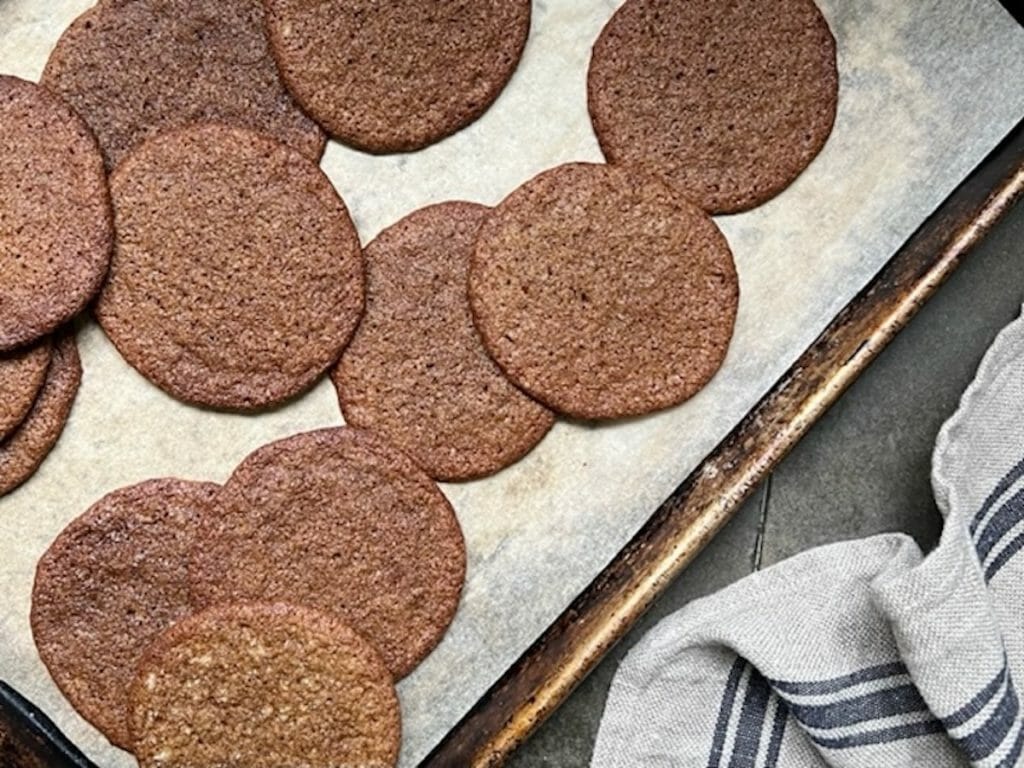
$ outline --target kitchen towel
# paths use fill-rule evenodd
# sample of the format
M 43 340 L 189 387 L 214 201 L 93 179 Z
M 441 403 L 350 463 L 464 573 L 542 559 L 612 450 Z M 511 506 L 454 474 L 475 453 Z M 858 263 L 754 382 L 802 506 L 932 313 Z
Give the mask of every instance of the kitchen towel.
M 1024 765 L 1024 718 L 1015 681 L 1024 680 L 1024 321 L 1018 319 L 998 335 L 956 411 L 939 433 L 933 458 L 933 489 L 945 522 L 939 545 L 925 558 L 910 537 L 892 533 L 813 549 L 746 578 L 712 596 L 693 603 L 659 623 L 626 657 L 613 680 L 591 767 L 705 766 L 709 768 L 884 768 L 1007 767 Z

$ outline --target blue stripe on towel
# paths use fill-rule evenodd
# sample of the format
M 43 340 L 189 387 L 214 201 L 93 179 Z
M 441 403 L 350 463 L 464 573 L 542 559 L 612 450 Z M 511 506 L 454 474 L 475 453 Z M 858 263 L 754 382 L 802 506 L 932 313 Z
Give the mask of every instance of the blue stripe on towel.
M 875 720 L 895 715 L 923 711 L 927 711 L 927 706 L 915 686 L 910 683 L 873 692 L 852 698 L 828 704 L 814 705 L 802 705 L 789 702 L 789 708 L 798 721 L 808 727 L 819 729 L 832 729 Z
M 764 726 L 770 694 L 770 689 L 766 680 L 757 670 L 752 668 L 736 731 L 729 768 L 754 768 L 760 747 L 761 737 Z
M 993 560 L 985 569 L 984 576 L 986 583 L 992 580 L 1009 560 L 1021 550 L 1024 546 L 1024 531 L 1015 537 Z
M 892 742 L 940 732 L 944 730 L 941 722 L 933 718 L 908 724 L 832 738 L 811 736 L 812 740 L 821 747 L 829 749 L 840 749 Z
M 708 761 L 708 768 L 719 768 L 723 754 L 724 746 L 727 735 L 728 726 L 731 716 L 738 688 L 746 663 L 743 659 L 737 657 L 733 664 L 728 677 L 724 691 L 715 728 L 712 746 Z
M 998 674 L 970 701 L 958 710 L 942 719 L 943 724 L 947 730 L 951 730 L 965 723 L 980 712 L 993 698 L 1007 676 L 1007 663 L 1004 655 L 1004 665 Z
M 787 720 L 789 715 L 788 710 L 784 702 L 779 698 L 774 715 L 774 721 L 768 748 L 764 768 L 777 768 L 779 756 Z
M 766 756 L 766 768 L 776 766 L 786 719 L 791 712 L 803 726 L 816 731 L 829 731 L 864 724 L 865 730 L 836 736 L 808 732 L 808 736 L 821 748 L 835 750 L 881 744 L 955 729 L 969 722 L 986 708 L 1006 684 L 1000 701 L 982 725 L 969 734 L 954 739 L 967 758 L 975 763 L 990 757 L 1004 744 L 1011 733 L 1015 734 L 1014 743 L 1000 766 L 1015 766 L 1024 751 L 1024 726 L 1020 722 L 1020 702 L 1004 657 L 1004 666 L 970 701 L 940 721 L 931 716 L 926 704 L 914 684 L 903 683 L 854 697 L 841 698 L 842 691 L 865 682 L 893 678 L 908 673 L 900 662 L 876 665 L 845 675 L 821 681 L 769 681 L 783 698 L 776 710 Z M 870 723 L 896 715 L 919 714 L 921 718 L 913 722 L 881 728 L 870 729 Z M 831 693 L 840 694 L 837 701 L 811 705 L 796 703 L 790 696 L 822 696 Z M 754 749 L 743 751 L 753 761 L 760 743 L 760 728 L 753 743 Z M 754 766 L 753 762 L 735 762 L 737 766 Z M 752 693 L 748 688 L 747 701 L 752 700 Z M 737 734 L 737 749 L 742 742 Z M 760 703 L 760 693 L 753 698 Z
M 997 484 L 993 490 L 985 500 L 972 521 L 969 528 L 970 532 L 972 536 L 976 533 L 977 529 L 994 504 L 1010 487 L 1024 476 L 1024 458 L 1022 458 Z
M 1020 727 L 1018 731 L 1014 744 L 1010 752 L 999 764 L 998 768 L 1016 768 L 1019 760 L 1024 749 L 1024 727 Z
M 962 737 L 954 739 L 963 752 L 973 762 L 978 762 L 986 758 L 1002 745 L 1019 716 L 1019 700 L 1011 678 L 1008 683 L 1003 696 L 995 709 L 985 723 L 972 733 Z
M 829 749 L 841 749 L 878 744 L 912 738 L 943 731 L 943 724 L 931 716 L 926 704 L 915 686 L 905 680 L 909 677 L 905 665 L 900 662 L 890 662 L 869 667 L 844 675 L 820 681 L 772 681 L 772 685 L 785 701 L 788 711 L 806 728 L 817 730 L 834 730 L 863 724 L 866 729 L 837 737 L 807 732 L 811 739 L 821 747 Z M 881 728 L 870 729 L 870 723 L 896 715 L 921 715 L 917 721 Z M 889 681 L 889 687 L 854 696 L 843 697 L 843 693 L 853 687 L 870 681 Z M 802 704 L 791 697 L 824 696 L 838 694 L 833 701 L 819 704 Z
M 993 549 L 1024 516 L 1024 489 L 1020 489 L 1008 499 L 991 518 L 979 535 L 975 539 L 976 547 L 980 560 L 984 562 Z
M 775 680 L 770 681 L 773 688 L 780 693 L 801 696 L 823 695 L 837 692 L 867 682 L 907 674 L 907 670 L 904 664 L 900 662 L 891 662 L 870 667 L 848 674 L 824 680 L 799 682 Z

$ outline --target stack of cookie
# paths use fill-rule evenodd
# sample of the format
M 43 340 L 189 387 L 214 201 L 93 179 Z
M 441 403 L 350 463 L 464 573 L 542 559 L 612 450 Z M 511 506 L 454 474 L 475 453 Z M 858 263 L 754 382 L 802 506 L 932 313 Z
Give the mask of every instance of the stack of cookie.
M 301 434 L 263 447 L 246 458 L 223 486 L 170 479 L 154 480 L 110 493 L 66 527 L 39 562 L 33 593 L 31 623 L 37 647 L 54 680 L 76 708 L 115 744 L 133 752 L 143 765 L 220 765 L 228 754 L 237 765 L 390 765 L 398 758 L 400 719 L 394 681 L 410 673 L 440 640 L 455 614 L 465 576 L 466 556 L 461 530 L 451 506 L 434 482 L 412 461 L 370 433 L 346 427 Z
M 87 125 L 67 104 L 44 89 L 15 77 L 0 76 L 0 189 L 4 194 L 0 211 L 0 449 L 0 497 L 28 479 L 54 446 L 62 431 L 80 382 L 81 369 L 73 332 L 66 327 L 99 290 L 107 271 L 113 234 L 109 196 L 100 151 Z
M 348 426 L 303 434 L 265 446 L 246 458 L 224 486 L 162 478 L 112 492 L 68 526 L 39 563 L 30 618 L 40 655 L 69 700 L 112 741 L 148 765 L 391 765 L 397 760 L 400 725 L 394 685 L 431 651 L 455 616 L 467 557 L 458 520 L 434 480 L 463 481 L 495 473 L 530 452 L 560 417 L 590 420 L 630 418 L 676 405 L 700 392 L 724 362 L 736 320 L 740 286 L 729 245 L 709 214 L 741 211 L 774 197 L 812 161 L 830 132 L 836 105 L 835 44 L 812 0 L 765 0 L 728 9 L 712 1 L 627 0 L 596 42 L 587 91 L 595 130 L 610 164 L 571 163 L 540 173 L 492 208 L 461 200 L 413 211 L 363 247 L 346 205 L 318 164 L 328 135 L 365 152 L 413 151 L 450 135 L 482 115 L 514 73 L 530 30 L 530 0 L 415 0 L 392 8 L 364 0 L 102 0 L 72 24 L 53 51 L 40 86 L 0 77 L 0 279 L 0 495 L 28 477 L 59 435 L 81 374 L 72 336 L 58 329 L 95 297 L 94 316 L 126 361 L 171 396 L 200 407 L 257 413 L 302 394 L 329 372 Z

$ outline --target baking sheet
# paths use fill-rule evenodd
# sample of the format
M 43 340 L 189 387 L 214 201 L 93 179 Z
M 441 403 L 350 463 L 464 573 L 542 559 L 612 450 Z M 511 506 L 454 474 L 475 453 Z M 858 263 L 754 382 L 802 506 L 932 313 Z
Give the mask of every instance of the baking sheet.
M 620 549 L 654 509 L 764 393 L 919 224 L 1024 114 L 1024 32 L 994 0 L 818 0 L 838 40 L 841 93 L 836 129 L 821 155 L 791 189 L 754 212 L 718 219 L 735 252 L 742 295 L 736 335 L 724 367 L 708 388 L 684 405 L 654 416 L 603 426 L 560 422 L 527 459 L 491 479 L 444 487 L 465 530 L 469 552 L 468 582 L 457 619 L 441 646 L 400 687 L 404 719 L 403 766 L 416 764 Z M 63 438 L 35 478 L 0 504 L 0 674 L 34 700 L 101 766 L 132 766 L 134 760 L 113 748 L 73 712 L 53 685 L 35 653 L 27 623 L 34 564 L 65 523 L 113 488 L 163 475 L 223 481 L 246 453 L 272 439 L 342 421 L 329 382 L 288 406 L 261 416 L 224 415 L 182 405 L 154 388 L 127 366 L 91 320 L 79 336 L 85 371 L 83 386 Z M 363 241 L 418 206 L 454 198 L 493 204 L 535 173 L 566 160 L 602 160 L 585 109 L 585 82 L 590 46 L 619 1 L 537 0 L 532 32 L 520 70 L 495 106 L 477 123 L 456 136 L 416 154 L 376 158 L 331 143 L 322 163 L 353 212 Z M 92 0 L 0 0 L 0 71 L 36 80 L 59 33 Z

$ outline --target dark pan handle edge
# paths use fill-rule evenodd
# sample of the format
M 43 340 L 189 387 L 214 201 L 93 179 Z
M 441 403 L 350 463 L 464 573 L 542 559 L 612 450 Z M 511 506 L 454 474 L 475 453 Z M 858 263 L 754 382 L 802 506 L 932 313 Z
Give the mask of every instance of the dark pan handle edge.
M 0 719 L 10 730 L 10 738 L 20 747 L 38 759 L 44 765 L 56 768 L 97 768 L 60 730 L 47 715 L 4 681 L 0 679 Z

